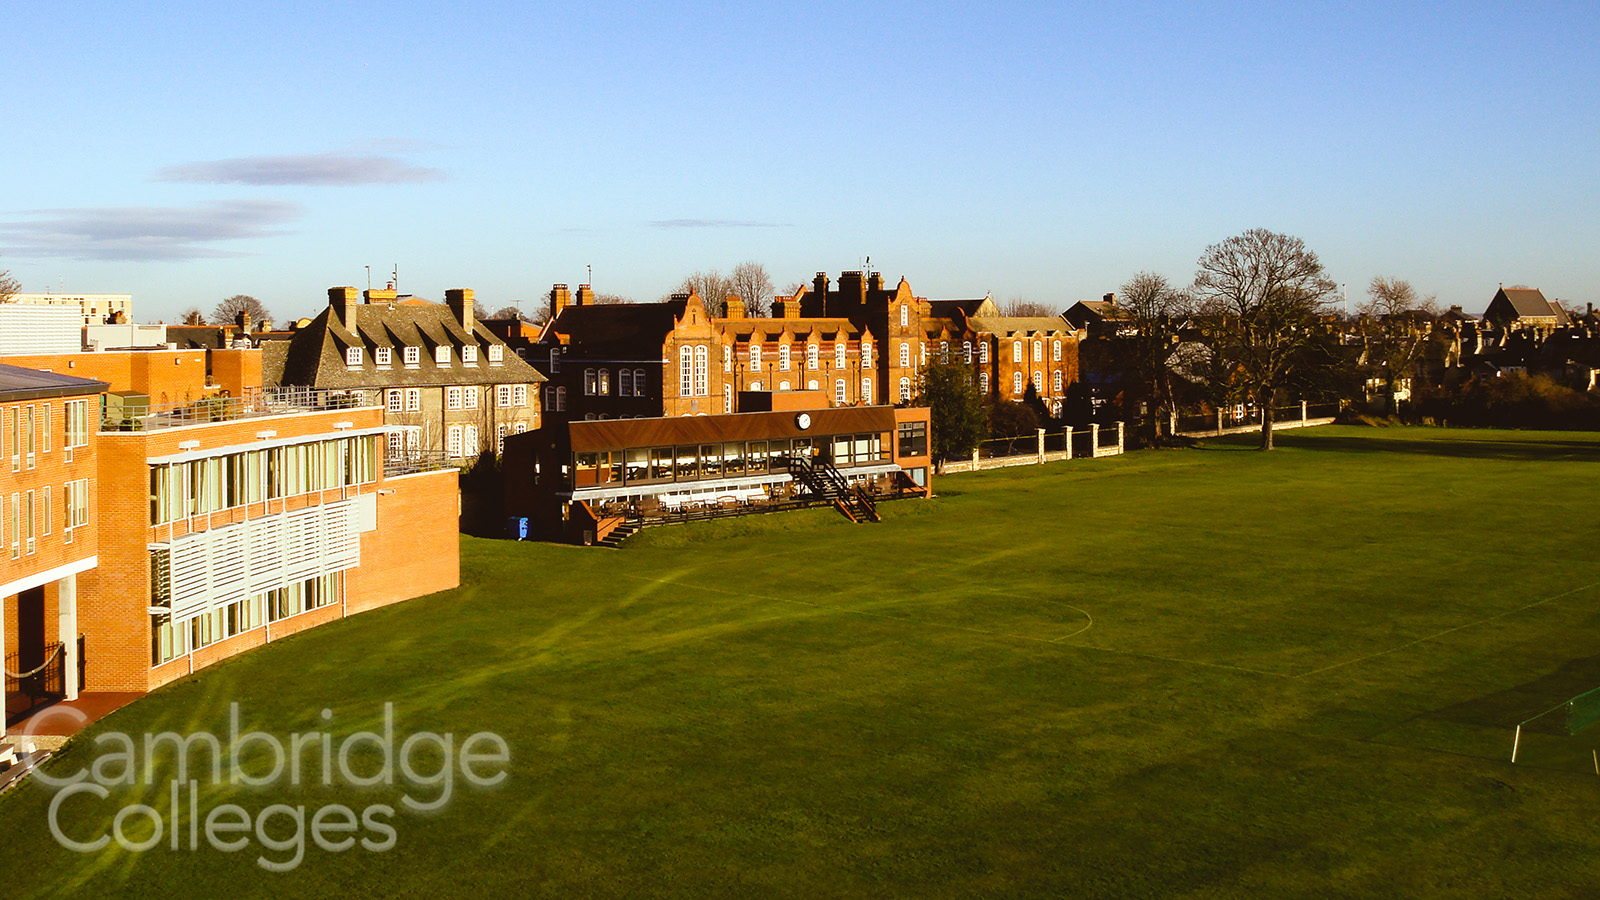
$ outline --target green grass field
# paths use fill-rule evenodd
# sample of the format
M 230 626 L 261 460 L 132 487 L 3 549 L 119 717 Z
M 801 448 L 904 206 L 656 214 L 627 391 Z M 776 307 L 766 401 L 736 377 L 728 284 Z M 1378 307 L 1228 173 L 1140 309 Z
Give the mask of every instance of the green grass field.
M 246 725 L 281 735 L 318 730 L 329 707 L 336 738 L 378 723 L 383 702 L 395 704 L 398 733 L 496 731 L 511 746 L 510 776 L 496 788 L 459 788 L 441 811 L 393 815 L 398 844 L 388 852 L 308 850 L 296 870 L 272 874 L 256 865 L 262 849 L 67 852 L 46 831 L 51 792 L 34 780 L 0 799 L 0 884 L 9 896 L 730 897 L 1591 897 L 1600 887 L 1600 777 L 1572 762 L 1600 743 L 1600 727 L 1510 766 L 1511 725 L 1600 682 L 1599 435 L 1328 427 L 1280 434 L 1281 450 L 1261 455 L 1240 442 L 939 479 L 937 500 L 885 504 L 882 525 L 852 525 L 824 510 L 644 531 L 623 551 L 463 539 L 463 587 L 326 626 L 217 666 L 116 713 L 90 732 L 226 731 L 229 701 L 240 703 Z M 400 788 L 204 786 L 204 807 L 394 803 Z M 104 832 L 114 811 L 139 798 L 165 809 L 170 766 L 161 761 L 152 786 L 63 801 L 63 829 L 81 839 Z M 100 751 L 81 737 L 53 762 L 58 773 L 84 765 Z

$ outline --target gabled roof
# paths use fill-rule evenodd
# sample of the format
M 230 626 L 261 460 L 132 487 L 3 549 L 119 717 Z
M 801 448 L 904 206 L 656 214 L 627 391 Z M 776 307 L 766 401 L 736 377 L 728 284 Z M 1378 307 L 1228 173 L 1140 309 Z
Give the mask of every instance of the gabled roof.
M 9 365 L 0 364 L 0 402 L 18 402 L 39 399 L 77 396 L 100 393 L 110 386 L 104 382 Z
M 833 335 L 836 341 L 841 334 L 848 340 L 862 331 L 847 318 L 813 318 L 787 319 L 748 319 L 740 320 L 718 319 L 717 324 L 724 330 L 732 334 L 737 342 L 749 342 L 755 334 L 754 342 L 759 343 L 777 340 L 785 330 L 803 342 L 808 335 Z
M 1000 316 L 1000 311 L 991 298 L 987 296 L 982 298 L 972 299 L 947 299 L 926 301 L 931 315 L 942 318 L 954 318 L 957 312 L 967 317 L 978 316 Z
M 264 371 L 278 373 L 277 383 L 334 389 L 471 384 L 532 383 L 545 381 L 544 377 L 508 349 L 498 365 L 488 362 L 486 347 L 505 344 L 480 322 L 474 322 L 470 334 L 447 305 L 417 304 L 352 304 L 357 332 L 353 333 L 338 320 L 330 306 L 291 337 L 282 353 L 281 371 L 276 358 L 263 358 Z M 388 368 L 378 368 L 372 351 L 381 346 L 394 349 L 394 359 Z M 419 364 L 414 369 L 403 365 L 401 348 L 410 346 L 421 349 Z M 364 352 L 362 366 L 352 370 L 346 363 L 345 349 L 359 346 Z M 462 364 L 460 349 L 468 345 L 480 347 L 476 366 Z M 434 349 L 441 346 L 451 347 L 451 363 L 441 365 L 435 361 Z
M 1077 325 L 1081 325 L 1096 321 L 1132 319 L 1132 315 L 1126 309 L 1108 300 L 1099 300 L 1095 301 L 1079 301 L 1067 309 L 1063 314 L 1063 318 Z
M 667 337 L 687 308 L 687 299 L 675 299 L 662 302 L 568 306 L 548 325 L 541 339 L 542 343 L 553 344 L 559 342 L 573 348 L 574 355 L 613 359 L 658 359 Z
M 1565 310 L 1558 305 L 1547 300 L 1540 290 L 1531 288 L 1501 288 L 1493 300 L 1499 300 L 1502 296 L 1509 303 L 1517 318 L 1554 318 L 1558 324 L 1567 324 L 1568 320 Z
M 1073 330 L 1063 318 L 1055 317 L 991 316 L 993 317 L 972 317 L 967 320 L 974 331 L 995 334 L 1004 334 L 1042 332 L 1065 332 Z

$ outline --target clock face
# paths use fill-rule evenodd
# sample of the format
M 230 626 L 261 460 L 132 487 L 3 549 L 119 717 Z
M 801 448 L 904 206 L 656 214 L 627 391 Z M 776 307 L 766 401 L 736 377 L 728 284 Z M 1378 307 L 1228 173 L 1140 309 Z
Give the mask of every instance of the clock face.
M 796 416 L 795 420 L 797 427 L 803 430 L 809 428 L 811 424 L 811 417 L 806 413 L 801 413 Z

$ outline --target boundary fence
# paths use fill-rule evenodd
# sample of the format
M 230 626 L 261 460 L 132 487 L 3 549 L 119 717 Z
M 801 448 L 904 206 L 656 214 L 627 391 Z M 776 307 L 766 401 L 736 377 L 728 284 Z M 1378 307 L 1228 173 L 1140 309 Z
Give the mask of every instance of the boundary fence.
M 1025 465 L 1041 465 L 1047 462 L 1118 455 L 1125 451 L 1125 425 L 1120 421 L 1110 425 L 1093 424 L 1085 428 L 1049 432 L 1041 428 L 1033 435 L 993 439 L 981 442 L 969 460 L 945 460 L 939 474 L 950 474 Z
M 1183 416 L 1173 414 L 1170 421 L 1170 431 L 1179 436 L 1195 438 L 1252 432 L 1261 430 L 1262 420 L 1260 408 L 1240 406 L 1221 408 L 1212 413 Z M 1303 401 L 1299 405 L 1274 408 L 1273 431 L 1331 424 L 1338 413 L 1338 404 L 1325 404 L 1311 405 Z

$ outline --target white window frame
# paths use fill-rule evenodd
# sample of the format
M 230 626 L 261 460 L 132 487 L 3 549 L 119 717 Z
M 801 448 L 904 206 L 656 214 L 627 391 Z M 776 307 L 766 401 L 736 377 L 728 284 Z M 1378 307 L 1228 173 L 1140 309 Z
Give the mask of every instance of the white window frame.
M 462 409 L 462 388 L 459 386 L 447 386 L 445 391 L 446 405 L 446 409 L 452 411 L 458 411 Z
M 497 385 L 495 391 L 496 402 L 497 408 L 510 408 L 512 404 L 512 394 L 511 385 L 507 384 L 505 385 Z
M 837 378 L 835 385 L 835 402 L 839 405 L 844 406 L 847 402 L 847 384 L 846 380 L 842 378 Z
M 407 388 L 405 391 L 405 412 L 419 412 L 421 409 L 421 390 L 418 388 Z
M 447 458 L 459 458 L 463 457 L 461 425 L 457 424 L 452 424 L 446 427 L 445 450 Z
M 407 346 L 402 349 L 403 364 L 409 368 L 416 368 L 420 366 L 420 348 L 413 346 Z
M 702 397 L 709 396 L 709 351 L 707 345 L 697 345 L 695 349 L 695 395 Z
M 1012 340 L 1012 359 L 1013 363 L 1019 364 L 1023 362 L 1024 358 L 1022 343 L 1020 340 Z
M 902 342 L 900 346 L 899 363 L 901 368 L 908 368 L 910 365 L 910 344 L 906 342 Z
M 1013 373 L 1013 395 L 1019 395 L 1023 394 L 1024 376 L 1020 370 Z
M 389 347 L 376 347 L 374 353 L 374 359 L 376 364 L 381 367 L 390 367 L 392 363 L 392 349 Z
M 467 410 L 475 410 L 479 408 L 479 390 L 477 386 L 473 385 L 462 387 L 463 397 L 463 408 Z
M 385 403 L 386 411 L 391 412 L 398 413 L 403 411 L 403 391 L 400 389 L 390 389 L 385 391 Z
M 812 370 L 819 369 L 819 346 L 814 343 L 808 343 L 806 353 L 807 368 Z
M 909 402 L 911 398 L 911 390 L 910 379 L 907 377 L 901 377 L 899 380 L 899 394 L 901 402 Z
M 841 342 L 836 342 L 834 346 L 834 364 L 836 368 L 842 368 L 846 366 L 847 362 L 847 349 L 845 343 Z
M 1053 341 L 1053 361 L 1059 362 L 1062 358 L 1062 344 L 1061 340 L 1057 339 Z
M 863 368 L 870 368 L 872 365 L 872 343 L 868 340 L 862 340 L 860 349 L 862 364 Z
M 791 347 L 786 343 L 779 346 L 779 367 L 780 371 L 790 371 L 791 367 Z
M 872 404 L 872 380 L 869 376 L 861 379 L 861 399 L 864 404 Z
M 450 347 L 447 345 L 441 345 L 435 349 L 434 358 L 436 365 L 450 365 L 451 359 Z
M 476 366 L 478 362 L 478 348 L 476 344 L 470 344 L 462 346 L 461 351 L 463 365 Z
M 528 405 L 526 384 L 517 384 L 512 386 L 512 405 L 516 408 L 523 408 Z
M 488 361 L 492 364 L 499 364 L 503 362 L 503 356 L 504 346 L 499 344 L 490 344 L 487 349 L 487 355 Z
M 348 347 L 345 352 L 345 361 L 348 368 L 360 368 L 363 361 L 363 348 L 357 347 Z
M 986 339 L 979 342 L 979 364 L 988 364 L 990 360 L 989 343 Z

